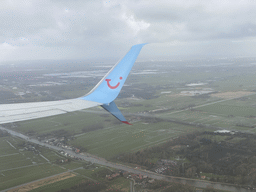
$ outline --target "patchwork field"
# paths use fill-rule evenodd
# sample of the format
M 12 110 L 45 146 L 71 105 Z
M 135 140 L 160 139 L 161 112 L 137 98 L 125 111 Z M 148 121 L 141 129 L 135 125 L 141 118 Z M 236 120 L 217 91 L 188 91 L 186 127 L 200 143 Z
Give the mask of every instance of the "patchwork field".
M 160 144 L 178 136 L 195 131 L 213 131 L 217 129 L 226 129 L 256 133 L 256 82 L 255 67 L 248 64 L 252 61 L 232 61 L 235 65 L 225 65 L 222 60 L 218 61 L 214 60 L 206 64 L 201 61 L 182 61 L 174 63 L 170 62 L 154 62 L 137 67 L 129 77 L 127 83 L 116 102 L 122 112 L 132 126 L 121 124 L 112 116 L 103 110 L 98 108 L 30 121 L 26 121 L 7 125 L 7 127 L 36 139 L 45 140 L 57 136 L 66 138 L 65 142 L 70 145 L 83 148 L 87 152 L 104 158 L 109 159 L 121 153 L 135 152 L 145 148 Z M 98 180 L 93 174 L 94 170 L 77 169 L 82 166 L 82 162 L 74 162 L 60 166 L 55 164 L 56 160 L 62 158 L 58 153 L 40 147 L 40 155 L 21 147 L 22 141 L 17 138 L 3 136 L 0 140 L 0 190 L 65 172 L 69 169 L 75 169 L 75 176 L 33 189 L 33 191 L 53 191 L 70 187 L 81 182 L 85 179 Z M 58 87 L 58 92 L 51 86 L 52 93 L 65 98 L 77 97 L 85 93 L 84 84 L 78 79 L 74 85 L 68 84 Z M 154 73 L 137 75 L 134 71 L 145 72 L 144 70 L 154 70 Z M 123 182 L 122 189 L 129 189 L 129 182 L 123 180 L 113 185 Z M 43 91 L 48 90 L 44 87 Z
M 149 127 L 149 123 L 138 122 L 133 124 L 133 126 L 121 125 L 116 126 L 84 134 L 78 137 L 74 140 L 70 142 L 73 145 L 79 145 L 86 146 L 88 152 L 105 158 L 109 158 L 120 153 L 135 151 L 161 143 L 178 136 L 186 132 L 191 132 L 196 129 L 184 125 L 180 125 L 173 123 L 166 122 L 152 123 Z
M 63 172 L 64 170 L 58 166 L 48 163 L 41 155 L 35 154 L 31 151 L 24 151 L 19 145 L 21 140 L 16 138 L 10 137 L 2 137 L 0 140 L 1 149 L 0 154 L 0 190 L 1 190 L 15 186 L 52 175 Z M 47 150 L 47 153 L 44 154 L 46 159 L 52 155 L 52 151 Z
M 230 99 L 226 99 L 214 102 L 210 102 L 207 104 L 199 105 L 193 108 L 194 109 L 182 110 L 177 112 L 165 113 L 162 117 L 166 118 L 168 117 L 181 120 L 185 122 L 199 123 L 207 125 L 216 126 L 216 127 L 234 130 L 245 130 L 253 132 L 256 125 L 256 106 L 255 108 L 256 101 L 256 97 L 255 93 L 251 93 L 248 95 L 240 92 L 240 96 Z M 232 95 L 230 92 L 227 94 L 223 93 L 222 95 Z M 233 92 L 233 96 L 236 95 L 236 92 Z
M 45 148 L 40 147 L 40 155 L 32 151 L 27 151 L 20 145 L 24 142 L 18 138 L 10 137 L 1 137 L 0 140 L 1 149 L 0 154 L 0 190 L 11 188 L 13 188 L 7 191 L 56 191 L 67 188 L 71 187 L 82 182 L 86 180 L 91 180 L 96 182 L 102 180 L 95 176 L 95 172 L 106 169 L 103 167 L 96 168 L 91 168 L 84 170 L 83 167 L 84 162 L 80 161 L 73 161 L 69 163 L 61 164 L 56 164 L 56 159 L 65 159 L 65 157 L 61 156 L 55 152 Z M 118 188 L 116 186 L 118 182 L 115 180 L 109 183 L 109 187 L 111 190 L 111 187 Z M 125 188 L 129 185 L 129 181 L 123 180 L 122 181 L 123 184 L 120 188 Z
M 108 126 L 109 122 L 104 122 L 105 118 L 99 116 L 99 115 L 95 117 L 95 115 L 93 114 L 81 112 L 73 112 L 75 113 L 70 113 L 47 118 L 37 119 L 35 120 L 22 122 L 18 123 L 18 126 L 13 128 L 15 130 L 32 135 L 43 136 L 55 131 L 57 131 L 61 129 L 72 133 L 73 134 L 77 134 L 81 133 L 83 128 L 87 126 L 94 125 L 100 122 L 105 124 L 102 126 Z

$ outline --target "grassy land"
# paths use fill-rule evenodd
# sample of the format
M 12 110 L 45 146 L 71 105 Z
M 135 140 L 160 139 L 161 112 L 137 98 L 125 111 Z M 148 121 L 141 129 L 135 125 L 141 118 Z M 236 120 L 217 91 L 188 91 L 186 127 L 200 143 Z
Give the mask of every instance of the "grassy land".
M 9 188 L 33 181 L 51 176 L 60 173 L 70 170 L 80 168 L 74 172 L 77 176 L 42 186 L 31 191 L 57 191 L 62 189 L 69 188 L 75 185 L 80 183 L 85 180 L 91 179 L 95 181 L 104 181 L 105 179 L 100 178 L 95 175 L 95 173 L 106 168 L 98 166 L 91 167 L 88 169 L 83 169 L 82 167 L 84 162 L 76 161 L 72 161 L 71 163 L 61 164 L 60 165 L 52 164 L 58 159 L 65 159 L 55 152 L 39 146 L 40 154 L 51 161 L 48 162 L 38 154 L 31 151 L 26 151 L 20 144 L 24 143 L 21 139 L 10 137 L 0 137 L 0 143 L 2 147 L 0 152 L 0 190 Z M 119 178 L 108 183 L 108 189 L 125 189 L 127 192 L 129 189 L 129 180 L 123 178 Z
M 0 156 L 0 190 L 1 190 L 22 184 L 28 182 L 38 179 L 53 175 L 65 171 L 64 169 L 49 163 L 43 158 L 39 154 L 35 154 L 31 151 L 26 151 L 18 145 L 22 142 L 20 139 L 9 137 L 2 137 L 0 140 L 1 147 Z M 47 149 L 44 149 L 44 153 L 48 158 L 47 153 L 51 154 L 53 152 Z M 13 147 L 7 142 L 8 140 L 13 146 Z M 16 149 L 12 148 L 15 147 Z
M 200 107 L 198 107 L 194 110 L 183 110 L 176 112 L 170 112 L 162 114 L 162 117 L 167 118 L 172 118 L 183 121 L 188 122 L 200 123 L 228 129 L 238 130 L 242 130 L 242 131 L 246 130 L 250 131 L 250 130 L 254 131 L 251 127 L 255 127 L 256 123 L 256 117 L 255 119 L 256 110 L 255 106 L 256 100 L 256 95 L 249 95 L 251 96 L 246 96 L 239 99 L 225 99 L 220 102 L 211 102 L 207 105 L 203 105 Z
M 108 126 L 109 122 L 105 122 L 105 118 L 91 113 L 79 112 L 73 112 L 75 113 L 70 113 L 56 116 L 47 118 L 38 119 L 30 121 L 21 122 L 17 128 L 14 129 L 16 130 L 25 133 L 31 132 L 37 135 L 37 136 L 49 134 L 49 133 L 60 130 L 61 129 L 69 132 L 73 134 L 78 134 L 82 133 L 82 129 L 86 127 L 87 126 L 93 125 L 99 123 L 104 123 L 104 126 Z
M 63 172 L 64 170 L 57 166 L 52 165 L 48 164 L 43 164 L 39 165 L 28 167 L 23 168 L 17 167 L 18 168 L 14 170 L 6 171 L 2 172 L 3 175 L 0 177 L 2 177 L 0 185 L 0 190 L 1 190 L 19 185 L 25 183 L 30 182 L 35 180 L 53 175 L 59 173 Z
M 60 181 L 50 184 L 37 188 L 33 190 L 30 191 L 33 192 L 53 192 L 58 191 L 62 189 L 65 189 L 70 188 L 75 185 L 80 183 L 84 180 L 86 180 L 82 177 L 80 176 L 76 176 L 71 178 L 70 178 Z
M 164 142 L 185 132 L 192 132 L 194 129 L 188 126 L 173 123 L 165 122 L 154 123 L 150 125 L 142 122 L 137 122 L 132 126 L 128 127 L 125 125 L 120 125 L 105 129 L 95 131 L 82 135 L 78 137 L 74 140 L 70 142 L 73 145 L 79 145 L 86 146 L 88 152 L 105 158 L 109 158 L 119 153 L 121 153 L 140 150 L 146 147 L 150 147 L 159 143 Z
M 26 134 L 29 133 L 32 137 L 52 135 L 55 131 L 64 130 L 71 136 L 75 136 L 69 143 L 76 146 L 83 146 L 88 152 L 108 159 L 120 153 L 133 152 L 165 142 L 180 135 L 202 129 L 198 127 L 163 121 L 161 122 L 150 123 L 136 114 L 150 114 L 149 119 L 153 116 L 161 118 L 182 121 L 186 123 L 195 123 L 214 126 L 219 128 L 245 131 L 256 132 L 256 95 L 245 96 L 239 99 L 221 98 L 210 94 L 205 96 L 180 96 L 181 91 L 189 91 L 202 90 L 206 88 L 210 88 L 214 91 L 220 93 L 233 92 L 235 97 L 236 91 L 241 91 L 254 93 L 256 86 L 255 74 L 252 74 L 252 69 L 242 72 L 243 69 L 230 70 L 225 67 L 218 70 L 209 72 L 194 68 L 184 68 L 180 67 L 174 70 L 166 64 L 163 68 L 166 73 L 145 75 L 131 75 L 126 83 L 129 85 L 136 85 L 144 83 L 151 86 L 149 89 L 155 89 L 154 99 L 140 98 L 136 100 L 128 98 L 120 98 L 115 101 L 123 113 L 131 113 L 137 115 L 137 120 L 130 126 L 117 124 L 113 116 L 107 115 L 97 114 L 98 108 L 95 113 L 85 112 L 77 112 L 51 117 L 17 123 L 15 130 Z M 21 141 L 19 139 L 10 137 L 0 138 L 0 190 L 48 176 L 63 172 L 67 169 L 73 169 L 81 166 L 80 162 L 73 162 L 69 164 L 62 165 L 62 168 L 48 163 L 44 158 L 29 151 L 24 151 L 19 145 Z M 80 182 L 86 177 L 97 180 L 93 174 L 93 170 L 77 170 L 78 176 L 33 190 L 36 191 L 54 191 L 66 188 Z M 74 89 L 68 89 L 59 95 L 65 98 L 73 98 L 84 94 L 85 89 L 74 87 Z M 54 152 L 44 148 L 40 148 L 41 154 L 52 162 L 54 162 L 61 157 Z M 103 129 L 84 133 L 83 129 L 96 124 L 103 124 Z M 193 87 L 189 87 L 185 84 L 201 82 L 206 84 Z M 124 182 L 124 188 L 128 187 L 129 181 L 114 181 L 118 183 Z M 166 109 L 161 112 L 151 112 L 157 109 Z M 126 102 L 131 106 L 122 106 Z M 214 139 L 220 141 L 222 140 L 216 136 Z M 188 107 L 201 106 L 193 109 Z M 160 92 L 170 91 L 170 93 L 163 93 Z M 233 139 L 234 143 L 240 141 Z M 7 142 L 8 140 L 14 147 Z M 144 86 L 138 88 L 144 89 Z M 146 67 L 140 69 L 148 69 Z
M 76 170 L 72 173 L 76 174 L 76 176 L 59 181 L 52 183 L 48 184 L 46 183 L 42 186 L 35 189 L 31 190 L 32 192 L 43 191 L 57 191 L 63 189 L 69 188 L 71 187 L 87 180 L 92 180 L 96 183 L 103 182 L 107 184 L 107 189 L 111 190 L 116 189 L 120 189 L 125 191 L 129 191 L 130 180 L 127 179 L 122 177 L 114 179 L 115 180 L 108 181 L 105 176 L 97 176 L 98 172 L 106 170 L 107 168 L 95 165 L 94 167 L 90 167 L 89 169 L 83 169 L 83 168 Z M 83 162 L 77 162 L 81 168 L 82 163 Z M 74 163 L 70 163 L 69 165 L 73 164 Z
M 75 139 L 70 141 L 70 144 L 77 146 L 82 146 L 87 149 L 87 152 L 107 158 L 109 158 L 119 153 L 139 150 L 168 140 L 181 134 L 193 131 L 198 128 L 191 126 L 187 126 L 179 124 L 164 122 L 150 123 L 148 124 L 143 121 L 136 122 L 130 127 L 113 123 L 111 116 L 104 116 L 93 113 L 76 112 L 57 116 L 19 123 L 17 130 L 24 133 L 33 132 L 38 136 L 46 135 L 59 130 L 65 130 L 71 135 L 78 135 Z M 125 102 L 131 103 L 131 107 L 124 107 L 121 111 L 132 113 L 148 112 L 157 109 L 169 109 L 166 111 L 153 113 L 155 116 L 166 119 L 172 119 L 189 123 L 200 123 L 217 127 L 236 130 L 243 130 L 255 132 L 255 130 L 250 128 L 256 124 L 256 118 L 249 118 L 256 113 L 256 109 L 252 104 L 256 103 L 256 96 L 254 95 L 241 97 L 244 99 L 234 99 L 220 98 L 212 96 L 202 97 L 180 96 L 178 92 L 188 89 L 185 85 L 196 76 L 205 81 L 206 76 L 201 73 L 186 74 L 184 79 L 179 83 L 182 89 L 175 87 L 170 88 L 171 93 L 164 94 L 160 94 L 157 98 L 148 100 L 144 99 L 136 100 L 119 99 L 116 103 L 121 105 Z M 237 81 L 231 81 L 235 78 L 231 75 L 230 80 L 225 79 L 212 84 L 207 84 L 199 87 L 199 90 L 203 88 L 215 88 L 218 82 L 217 88 L 220 92 L 222 87 L 228 86 L 232 87 L 236 86 Z M 83 128 L 97 123 L 103 124 L 105 129 L 83 133 Z M 251 75 L 238 81 L 242 83 L 247 83 L 246 86 L 250 86 L 253 80 Z M 202 106 L 192 110 L 187 110 L 189 106 Z M 160 79 L 165 81 L 168 76 L 164 75 Z M 148 76 L 139 77 L 147 81 Z M 148 79 L 150 85 L 153 79 Z M 237 87 L 236 91 L 241 89 Z

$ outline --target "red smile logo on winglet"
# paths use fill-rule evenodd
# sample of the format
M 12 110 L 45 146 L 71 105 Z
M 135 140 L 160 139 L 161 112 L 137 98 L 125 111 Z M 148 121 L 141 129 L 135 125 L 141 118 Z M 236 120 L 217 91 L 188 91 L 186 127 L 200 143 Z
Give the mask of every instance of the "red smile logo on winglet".
M 120 82 L 118 82 L 115 86 L 111 86 L 110 83 L 111 79 L 106 79 L 108 87 L 111 89 L 116 89 L 120 84 Z M 122 77 L 118 78 L 121 80 L 122 80 Z

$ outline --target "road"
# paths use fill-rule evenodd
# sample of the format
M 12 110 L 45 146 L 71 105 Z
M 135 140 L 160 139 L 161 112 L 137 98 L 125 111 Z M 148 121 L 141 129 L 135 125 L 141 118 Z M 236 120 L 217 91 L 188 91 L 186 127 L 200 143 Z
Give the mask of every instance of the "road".
M 117 169 L 123 170 L 131 173 L 144 175 L 154 179 L 170 181 L 179 182 L 179 183 L 188 184 L 195 187 L 202 188 L 211 187 L 215 189 L 230 191 L 237 192 L 248 192 L 252 190 L 247 190 L 243 188 L 238 187 L 234 185 L 229 184 L 225 184 L 207 181 L 180 177 L 167 176 L 159 174 L 149 171 L 140 169 L 136 169 L 125 165 L 110 162 L 102 158 L 97 157 L 87 153 L 81 154 L 76 154 L 75 152 L 59 147 L 47 144 L 34 139 L 22 134 L 6 128 L 0 127 L 0 130 L 4 130 L 8 132 L 10 134 L 28 141 L 54 150 L 61 151 L 61 150 L 80 159 L 101 165 L 111 167 Z

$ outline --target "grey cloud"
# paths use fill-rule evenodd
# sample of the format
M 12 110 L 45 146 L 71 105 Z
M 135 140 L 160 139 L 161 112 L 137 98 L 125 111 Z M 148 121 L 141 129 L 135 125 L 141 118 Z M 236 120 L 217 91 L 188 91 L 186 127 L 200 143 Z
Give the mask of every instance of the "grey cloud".
M 173 37 L 173 38 L 186 41 L 193 40 L 202 40 L 224 38 L 225 33 L 227 38 L 240 38 L 249 36 L 249 31 L 244 30 L 240 29 L 240 33 L 235 32 L 234 30 L 238 30 L 240 26 L 246 25 L 246 23 L 251 23 L 252 25 L 256 23 L 254 18 L 256 17 L 255 4 L 249 3 L 245 1 L 242 5 L 236 2 L 237 1 L 231 2 L 225 2 L 224 1 L 225 5 L 223 9 L 223 3 L 219 1 L 211 2 L 211 0 L 209 4 L 202 4 L 196 3 L 193 5 L 186 6 L 166 4 L 166 6 L 152 7 L 154 6 L 145 7 L 145 9 L 135 9 L 135 12 L 138 17 L 146 20 L 151 22 L 151 27 L 156 28 L 163 33 L 166 32 L 165 36 Z M 175 26 L 179 26 L 184 25 L 181 31 L 180 27 L 176 27 L 176 31 L 181 35 L 171 34 L 167 30 L 171 28 L 175 30 Z M 162 33 L 161 37 L 162 38 L 164 37 Z
M 167 1 L 128 0 L 120 1 L 70 1 L 60 0 L 51 1 L 47 0 L 43 1 L 10 1 L 4 0 L 0 9 L 0 21 L 1 25 L 0 34 L 0 50 L 2 50 L 2 56 L 0 52 L 1 60 L 19 59 L 68 58 L 81 58 L 96 57 L 100 54 L 103 57 L 120 57 L 133 44 L 146 42 L 151 43 L 162 43 L 157 46 L 158 52 L 153 48 L 147 52 L 151 57 L 155 52 L 158 54 L 170 54 L 168 55 L 181 54 L 184 49 L 183 54 L 196 54 L 210 52 L 217 52 L 223 44 L 228 45 L 227 54 L 236 54 L 239 50 L 239 46 L 233 45 L 232 40 L 239 40 L 242 42 L 246 42 L 248 38 L 255 38 L 256 32 L 256 11 L 255 13 L 256 4 L 252 1 L 240 1 L 214 0 L 202 1 L 198 0 L 192 1 L 179 0 Z M 241 46 L 246 50 L 249 45 L 245 43 Z

